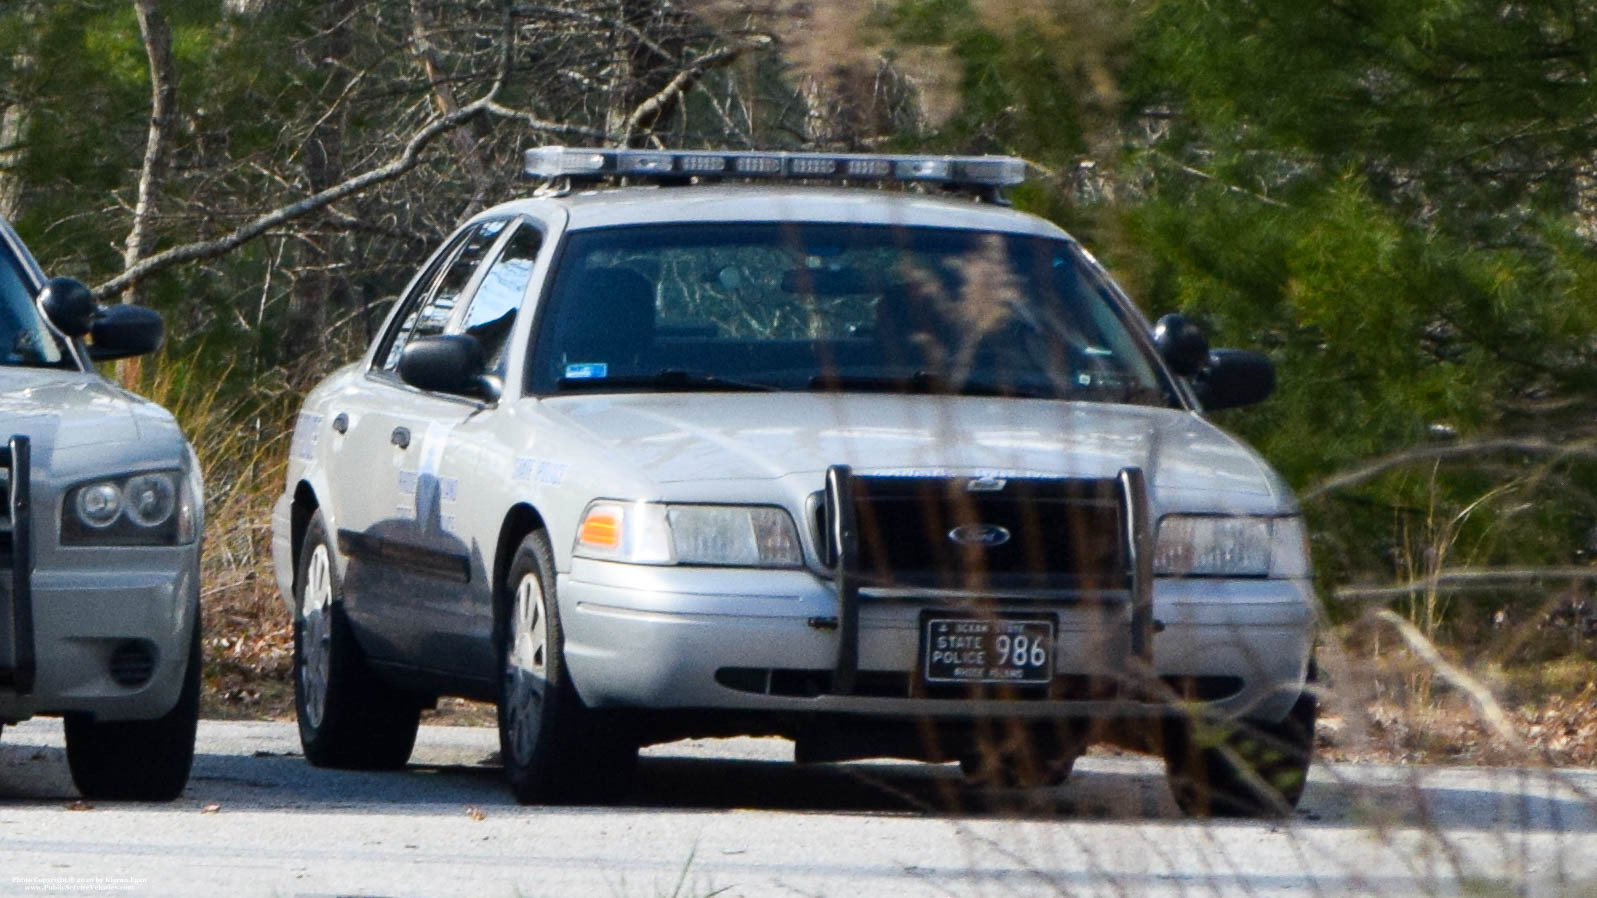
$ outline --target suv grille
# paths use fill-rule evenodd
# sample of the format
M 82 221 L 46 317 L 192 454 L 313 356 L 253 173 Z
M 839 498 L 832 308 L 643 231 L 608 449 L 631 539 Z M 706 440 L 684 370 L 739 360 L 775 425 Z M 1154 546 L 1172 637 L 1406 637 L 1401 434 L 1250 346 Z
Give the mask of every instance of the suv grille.
M 1117 482 L 1112 479 L 987 479 L 857 476 L 852 479 L 860 546 L 856 571 L 862 585 L 950 589 L 968 591 L 1013 590 L 1124 590 L 1130 585 Z M 820 502 L 815 515 L 821 546 L 829 546 L 825 506 Z

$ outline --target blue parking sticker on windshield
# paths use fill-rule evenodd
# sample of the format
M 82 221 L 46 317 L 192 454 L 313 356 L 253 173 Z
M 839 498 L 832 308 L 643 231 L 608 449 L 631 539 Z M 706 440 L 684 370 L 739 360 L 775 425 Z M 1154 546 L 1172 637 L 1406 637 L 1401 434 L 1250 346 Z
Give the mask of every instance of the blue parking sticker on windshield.
M 608 376 L 608 363 L 578 363 L 565 365 L 564 377 L 570 379 L 581 379 L 604 378 Z

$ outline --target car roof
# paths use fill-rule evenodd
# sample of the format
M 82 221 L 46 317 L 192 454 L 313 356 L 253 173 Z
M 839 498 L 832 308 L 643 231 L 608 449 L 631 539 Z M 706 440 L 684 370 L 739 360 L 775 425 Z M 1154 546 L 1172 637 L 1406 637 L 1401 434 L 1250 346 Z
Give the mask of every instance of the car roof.
M 479 214 L 479 219 L 524 213 L 536 215 L 557 206 L 567 211 L 569 230 L 645 224 L 708 222 L 772 222 L 789 221 L 961 228 L 1070 239 L 1066 232 L 1044 219 L 1003 206 L 976 202 L 970 199 L 874 188 L 834 188 L 795 186 L 694 185 L 690 186 L 647 186 L 589 189 L 558 195 L 537 196 L 505 203 Z

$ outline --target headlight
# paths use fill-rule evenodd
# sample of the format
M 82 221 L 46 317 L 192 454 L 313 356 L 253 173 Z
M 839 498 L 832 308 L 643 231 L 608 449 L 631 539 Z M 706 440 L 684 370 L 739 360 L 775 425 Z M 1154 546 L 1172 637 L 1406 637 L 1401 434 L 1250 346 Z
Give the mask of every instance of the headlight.
M 79 518 L 83 523 L 96 530 L 108 527 L 115 523 L 122 511 L 123 493 L 116 483 L 97 483 L 81 488 L 77 493 L 76 500 L 73 504 Z
M 696 505 L 677 504 L 597 502 L 589 506 L 578 529 L 575 551 L 577 556 L 642 564 L 765 567 L 797 567 L 803 563 L 797 532 L 790 515 L 784 509 L 767 506 Z
M 1298 578 L 1310 576 L 1306 532 L 1301 517 L 1274 517 L 1171 515 L 1160 520 L 1154 560 L 1155 575 L 1185 577 L 1257 577 Z
M 193 542 L 197 535 L 197 504 L 199 500 L 194 484 L 195 478 L 179 470 L 142 473 L 81 484 L 68 490 L 64 498 L 61 526 L 61 540 L 64 545 L 175 545 Z

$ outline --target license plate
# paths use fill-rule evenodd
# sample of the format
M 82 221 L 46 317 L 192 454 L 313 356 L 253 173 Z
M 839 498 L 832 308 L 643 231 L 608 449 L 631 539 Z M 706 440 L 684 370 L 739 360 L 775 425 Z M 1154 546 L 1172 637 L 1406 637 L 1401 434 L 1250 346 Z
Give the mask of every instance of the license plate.
M 1045 618 L 963 618 L 929 617 L 924 620 L 922 650 L 922 673 L 927 683 L 992 683 L 1045 684 L 1051 681 L 1054 669 L 1055 641 L 1055 621 Z

